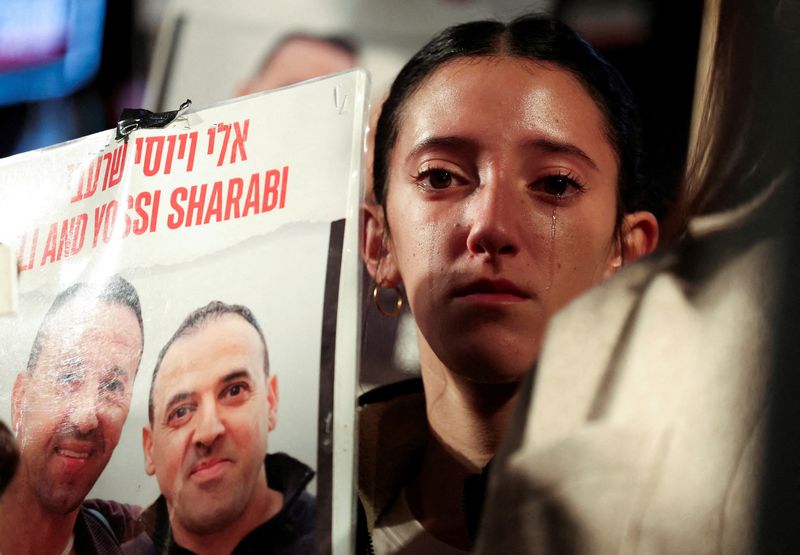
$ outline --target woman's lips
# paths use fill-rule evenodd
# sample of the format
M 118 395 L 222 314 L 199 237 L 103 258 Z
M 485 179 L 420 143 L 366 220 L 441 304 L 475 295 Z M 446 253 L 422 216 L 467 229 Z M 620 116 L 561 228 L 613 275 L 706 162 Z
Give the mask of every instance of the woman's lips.
M 505 304 L 522 302 L 530 298 L 528 294 L 511 281 L 505 280 L 480 279 L 468 283 L 463 286 L 456 287 L 452 295 L 456 299 L 479 303 L 500 304 Z

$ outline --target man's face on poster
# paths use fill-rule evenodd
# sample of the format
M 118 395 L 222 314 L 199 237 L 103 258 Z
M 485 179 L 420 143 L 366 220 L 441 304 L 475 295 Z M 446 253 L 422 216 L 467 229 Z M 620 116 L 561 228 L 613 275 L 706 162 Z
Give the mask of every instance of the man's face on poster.
M 161 362 L 153 389 L 153 421 L 143 432 L 146 472 L 156 475 L 160 489 L 167 501 L 172 522 L 195 534 L 207 534 L 223 529 L 243 513 L 251 499 L 258 480 L 265 480 L 264 459 L 267 449 L 267 435 L 276 425 L 277 405 L 277 383 L 274 376 L 267 377 L 265 369 L 266 351 L 259 335 L 253 326 L 237 314 L 227 313 L 202 323 L 200 327 L 177 339 L 168 349 Z
M 67 301 L 45 324 L 38 359 L 31 371 L 20 373 L 15 384 L 13 396 L 13 420 L 17 429 L 21 455 L 20 472 L 25 472 L 40 505 L 49 511 L 67 513 L 78 508 L 107 464 L 117 443 L 129 410 L 134 380 L 141 356 L 143 337 L 137 317 L 128 306 L 78 296 Z

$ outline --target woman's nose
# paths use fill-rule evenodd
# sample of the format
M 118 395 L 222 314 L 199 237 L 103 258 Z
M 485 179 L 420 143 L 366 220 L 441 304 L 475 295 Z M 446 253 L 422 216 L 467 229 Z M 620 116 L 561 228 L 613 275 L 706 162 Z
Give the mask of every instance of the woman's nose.
M 514 255 L 519 251 L 520 245 L 514 231 L 515 226 L 514 222 L 515 214 L 524 208 L 513 196 L 509 184 L 496 179 L 479 187 L 473 194 L 468 214 L 470 230 L 467 237 L 467 249 L 471 254 L 493 256 L 504 255 Z

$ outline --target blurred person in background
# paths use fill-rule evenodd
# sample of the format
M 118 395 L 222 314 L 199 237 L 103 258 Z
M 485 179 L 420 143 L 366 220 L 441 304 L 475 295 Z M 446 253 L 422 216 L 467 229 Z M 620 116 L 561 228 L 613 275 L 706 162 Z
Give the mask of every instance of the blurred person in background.
M 267 54 L 254 75 L 238 89 L 239 96 L 282 87 L 356 67 L 358 52 L 354 43 L 347 38 L 335 36 L 318 36 L 307 33 L 294 33 L 283 36 Z

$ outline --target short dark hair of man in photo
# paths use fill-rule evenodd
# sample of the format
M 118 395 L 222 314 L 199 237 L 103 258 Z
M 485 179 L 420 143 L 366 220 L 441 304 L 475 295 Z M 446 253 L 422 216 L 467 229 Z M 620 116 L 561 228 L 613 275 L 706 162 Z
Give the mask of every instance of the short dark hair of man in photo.
M 128 554 L 175 549 L 176 545 L 198 553 L 263 552 L 265 545 L 271 545 L 275 553 L 308 552 L 314 549 L 315 499 L 304 490 L 314 473 L 305 465 L 285 454 L 267 454 L 268 435 L 277 424 L 278 389 L 276 376 L 270 375 L 267 345 L 262 331 L 251 311 L 247 307 L 214 301 L 188 315 L 161 351 L 153 373 L 149 405 L 149 424 L 142 430 L 146 473 L 156 476 L 162 495 L 142 515 L 145 531 L 123 547 Z
M 115 276 L 100 285 L 78 283 L 60 293 L 49 308 L 34 339 L 27 367 L 17 375 L 12 394 L 12 425 L 17 437 L 20 459 L 17 471 L 0 500 L 0 553 L 31 553 L 94 552 L 100 549 L 118 549 L 118 542 L 106 519 L 84 505 L 84 500 L 106 466 L 118 441 L 129 411 L 134 381 L 143 351 L 143 325 L 139 298 L 133 286 L 121 277 Z
M 354 42 L 345 37 L 335 36 L 320 36 L 299 32 L 285 35 L 268 51 L 256 72 L 237 90 L 240 96 L 290 85 L 310 79 L 346 70 L 355 67 L 358 62 L 358 51 Z

